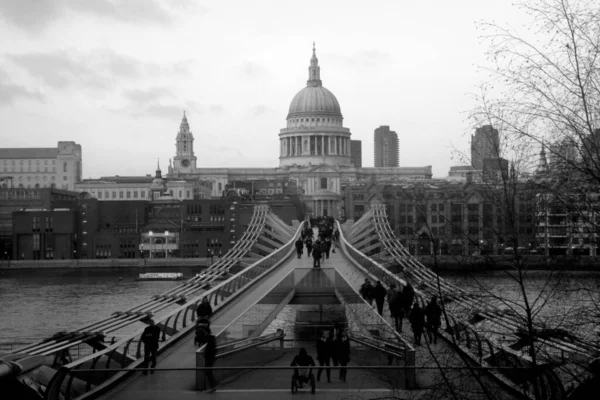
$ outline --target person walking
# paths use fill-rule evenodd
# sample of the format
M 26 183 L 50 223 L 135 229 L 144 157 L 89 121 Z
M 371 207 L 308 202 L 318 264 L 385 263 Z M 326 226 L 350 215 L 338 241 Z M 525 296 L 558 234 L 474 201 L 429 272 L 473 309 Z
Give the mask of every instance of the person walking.
M 321 259 L 322 255 L 321 251 L 321 247 L 317 241 L 312 251 L 313 261 L 313 268 L 320 268 L 321 266 Z
M 203 319 L 210 320 L 211 316 L 212 316 L 213 312 L 212 308 L 208 300 L 208 296 L 204 296 L 199 306 L 198 306 L 196 311 L 198 319 Z
M 204 353 L 205 363 L 205 367 L 213 368 L 216 358 L 216 339 L 209 329 Z M 208 381 L 209 385 L 207 392 L 210 393 L 215 392 L 216 388 L 216 382 L 214 378 L 213 371 L 212 369 L 205 370 L 205 375 Z
M 324 366 L 330 367 L 331 349 L 330 344 L 328 344 L 328 335 L 327 331 L 323 331 L 321 337 L 317 342 L 317 360 L 319 363 L 320 367 L 317 374 L 317 381 L 320 381 L 321 375 L 324 368 L 320 368 Z M 330 376 L 331 372 L 327 367 L 326 372 L 328 383 L 332 383 L 331 382 Z
M 312 252 L 313 244 L 312 237 L 308 236 L 305 242 L 306 250 L 307 248 L 307 253 L 308 257 L 310 257 Z
M 369 279 L 365 277 L 365 280 L 363 284 L 362 284 L 359 292 L 365 301 L 371 306 L 372 306 L 373 300 L 373 287 Z
M 329 237 L 326 237 L 324 241 L 325 253 L 325 258 L 328 259 L 329 259 L 329 257 L 332 245 L 331 240 Z
M 437 301 L 437 296 L 433 296 L 430 301 L 427 305 L 425 310 L 426 322 L 428 338 L 430 343 L 437 344 L 437 340 L 438 330 L 441 325 L 441 315 L 442 311 Z
M 297 238 L 299 239 L 295 242 L 295 245 L 297 254 L 297 258 L 300 259 L 303 253 L 304 243 L 303 243 L 301 238 Z
M 414 341 L 416 345 L 421 345 L 421 339 L 423 332 L 425 324 L 425 315 L 423 310 L 420 306 L 416 301 L 410 313 L 409 318 L 413 332 L 414 337 Z
M 389 287 L 387 291 L 387 298 L 388 306 L 390 310 L 390 314 L 391 312 L 392 303 L 398 294 L 397 285 L 393 282 L 392 282 Z
M 404 315 L 404 310 L 402 302 L 402 292 L 398 292 L 393 299 L 389 304 L 390 312 L 392 317 L 394 321 L 394 328 L 398 333 L 402 333 L 402 322 Z
M 386 289 L 382 285 L 381 281 L 378 281 L 373 289 L 373 296 L 375 300 L 377 311 L 381 317 L 383 314 L 383 309 L 387 293 Z
M 350 360 L 350 344 L 347 332 L 348 331 L 344 330 L 339 337 L 335 340 L 333 348 L 336 359 L 340 366 L 339 377 L 340 380 L 345 382 L 347 374 L 347 368 L 346 367 Z
M 157 359 L 157 352 L 159 345 L 160 332 L 160 328 L 155 325 L 154 319 L 149 319 L 148 325 L 144 330 L 142 334 L 141 339 L 144 345 L 144 361 L 141 368 L 147 369 L 148 367 L 152 369 L 156 367 Z M 143 374 L 147 376 L 148 371 L 144 369 Z M 152 373 L 155 371 L 149 371 Z

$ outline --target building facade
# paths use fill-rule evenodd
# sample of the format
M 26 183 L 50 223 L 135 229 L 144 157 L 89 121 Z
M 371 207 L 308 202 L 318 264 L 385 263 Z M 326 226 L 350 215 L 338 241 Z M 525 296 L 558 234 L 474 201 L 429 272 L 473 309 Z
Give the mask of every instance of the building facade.
M 351 163 L 354 167 L 361 168 L 362 168 L 362 142 L 359 140 L 351 140 Z
M 81 145 L 71 141 L 60 141 L 55 148 L 0 148 L 0 186 L 6 188 L 38 189 L 43 188 L 56 188 L 66 190 L 73 190 L 77 182 L 81 181 L 82 173 L 82 152 Z
M 484 166 L 484 159 L 497 159 L 501 156 L 500 147 L 499 131 L 490 125 L 486 125 L 476 129 L 475 134 L 471 136 L 471 165 L 477 170 L 483 170 Z
M 374 167 L 399 167 L 399 142 L 397 133 L 390 130 L 389 126 L 381 126 L 374 130 Z
M 185 114 L 182 120 L 179 133 L 176 138 L 177 150 L 174 163 L 169 167 L 168 178 L 187 181 L 204 180 L 212 183 L 212 197 L 220 197 L 228 184 L 234 181 L 294 181 L 303 193 L 303 200 L 308 215 L 326 215 L 343 218 L 342 207 L 342 185 L 351 182 L 364 180 L 429 179 L 432 175 L 431 166 L 399 168 L 396 160 L 395 165 L 382 168 L 362 168 L 352 161 L 351 130 L 344 126 L 340 104 L 334 94 L 323 86 L 316 52 L 314 45 L 308 69 L 308 79 L 306 85 L 292 99 L 286 119 L 286 127 L 279 131 L 279 166 L 271 168 L 194 168 L 191 159 L 193 141 L 188 139 L 186 148 L 189 153 L 184 157 L 191 161 L 182 165 L 181 145 L 182 132 L 189 132 L 189 124 Z

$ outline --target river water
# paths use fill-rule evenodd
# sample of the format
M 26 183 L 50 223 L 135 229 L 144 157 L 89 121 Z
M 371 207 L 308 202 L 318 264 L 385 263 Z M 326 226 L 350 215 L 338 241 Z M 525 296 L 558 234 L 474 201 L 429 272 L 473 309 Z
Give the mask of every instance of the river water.
M 28 270 L 2 271 L 0 277 L 0 343 L 29 343 L 52 335 L 60 331 L 70 331 L 110 316 L 113 312 L 125 310 L 148 300 L 154 295 L 164 292 L 181 283 L 176 281 L 135 281 L 139 270 L 55 270 L 33 271 Z M 571 273 L 559 276 L 549 276 L 547 272 L 537 271 L 530 274 L 527 280 L 528 297 L 545 320 L 553 323 L 567 315 L 569 327 L 577 325 L 589 328 L 590 322 L 585 318 L 594 316 L 582 309 L 600 303 L 600 273 Z M 474 275 L 458 274 L 446 274 L 445 279 L 468 291 L 475 292 L 504 308 L 524 303 L 519 288 L 512 278 L 501 272 Z M 201 269 L 182 268 L 172 272 L 183 272 L 186 277 L 190 277 Z

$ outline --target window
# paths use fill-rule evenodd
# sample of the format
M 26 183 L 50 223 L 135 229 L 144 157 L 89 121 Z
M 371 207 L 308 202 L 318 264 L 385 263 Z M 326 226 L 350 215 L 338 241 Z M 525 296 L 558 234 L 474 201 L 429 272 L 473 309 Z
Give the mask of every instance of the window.
M 130 199 L 131 197 L 131 191 L 127 191 L 126 194 L 127 198 Z
M 67 171 L 67 163 L 63 163 L 63 172 L 66 173 Z
M 114 200 L 117 196 L 117 192 L 116 191 L 112 191 L 112 197 Z
M 141 198 L 145 198 L 146 192 L 145 191 L 141 191 Z
M 138 197 L 138 191 L 134 191 L 133 193 L 133 197 L 137 199 Z
M 188 190 L 186 194 L 186 197 L 189 198 L 190 198 L 190 191 Z
M 124 198 L 124 192 L 123 191 L 119 191 L 119 198 L 122 198 L 120 199 Z
M 327 189 L 328 187 L 328 182 L 327 178 L 321 178 L 320 183 L 320 189 Z
M 102 192 L 98 192 L 98 198 L 101 199 L 103 194 Z
M 35 251 L 39 251 L 40 249 L 40 234 L 34 234 L 33 237 L 33 250 Z
M 32 230 L 35 231 L 39 230 L 40 226 L 40 224 L 39 217 L 33 217 L 32 222 Z
M 63 176 L 63 181 L 66 181 L 67 180 L 67 176 Z

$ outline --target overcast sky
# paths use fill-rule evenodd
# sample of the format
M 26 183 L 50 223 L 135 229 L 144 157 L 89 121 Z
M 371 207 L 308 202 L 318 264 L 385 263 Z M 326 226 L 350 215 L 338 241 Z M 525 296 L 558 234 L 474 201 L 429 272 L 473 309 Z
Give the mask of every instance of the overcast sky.
M 363 166 L 373 166 L 373 130 L 381 125 L 388 125 L 400 135 L 400 166 L 433 166 L 434 177 L 446 176 L 450 166 L 461 163 L 452 157 L 454 150 L 468 150 L 473 127 L 469 126 L 465 114 L 472 106 L 469 95 L 484 78 L 476 67 L 487 64 L 475 22 L 483 20 L 518 25 L 523 16 L 508 0 L 353 1 L 305 1 L 83 0 L 0 0 L 0 136 L 3 147 L 54 147 L 60 140 L 73 140 L 83 146 L 83 178 L 111 175 L 153 175 L 158 157 L 164 170 L 175 153 L 175 138 L 184 109 L 187 113 L 199 167 L 274 167 L 279 165 L 279 129 L 284 127 L 291 98 L 306 85 L 313 40 L 316 44 L 323 85 L 335 94 L 341 106 L 345 126 L 351 130 L 353 139 L 362 140 Z

